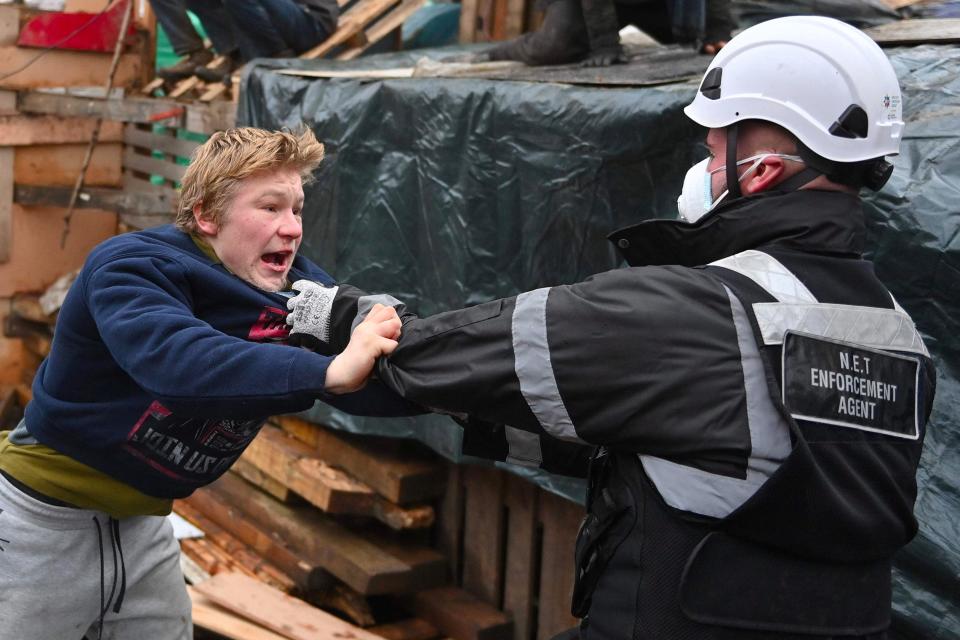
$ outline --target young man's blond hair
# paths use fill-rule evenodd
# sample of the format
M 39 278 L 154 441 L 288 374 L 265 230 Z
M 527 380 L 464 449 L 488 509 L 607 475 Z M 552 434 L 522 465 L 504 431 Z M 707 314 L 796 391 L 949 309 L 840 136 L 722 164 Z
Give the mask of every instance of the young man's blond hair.
M 195 205 L 200 204 L 204 217 L 219 223 L 240 182 L 255 173 L 290 168 L 298 170 L 305 185 L 311 179 L 313 170 L 323 161 L 324 148 L 308 128 L 300 133 L 266 130 L 249 127 L 240 127 L 216 133 L 195 151 L 183 178 L 175 224 L 184 231 L 195 233 L 197 229 L 194 213 Z

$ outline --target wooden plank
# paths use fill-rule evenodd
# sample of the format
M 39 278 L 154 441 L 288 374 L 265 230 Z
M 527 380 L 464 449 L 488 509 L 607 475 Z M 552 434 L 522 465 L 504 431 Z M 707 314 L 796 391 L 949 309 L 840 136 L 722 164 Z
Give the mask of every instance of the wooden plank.
M 204 570 L 186 554 L 180 553 L 180 567 L 188 584 L 195 584 L 210 578 L 210 574 Z
M 189 556 L 193 562 L 205 572 L 211 575 L 224 572 L 237 572 L 249 574 L 249 570 L 241 564 L 236 562 L 232 556 L 212 542 L 203 538 L 191 538 L 180 540 L 181 552 Z
M 272 528 L 262 527 L 245 516 L 243 512 L 220 500 L 215 492 L 207 489 L 201 489 L 176 504 L 185 503 L 228 531 L 257 553 L 268 560 L 293 579 L 301 590 L 305 591 L 328 588 L 333 584 L 333 577 L 317 563 L 311 563 L 308 558 L 302 557 L 286 543 L 282 537 L 273 533 Z
M 347 42 L 357 34 L 363 31 L 364 27 L 378 17 L 395 4 L 399 0 L 358 0 L 353 6 L 342 14 L 338 23 L 338 28 L 327 40 L 308 51 L 300 55 L 300 58 L 313 59 L 325 55 L 338 46 Z
M 232 466 L 230 470 L 243 478 L 249 483 L 257 487 L 281 502 L 289 504 L 303 500 L 279 481 L 259 469 L 245 457 L 241 456 Z
M 224 82 L 217 82 L 208 86 L 201 95 L 199 99 L 200 101 L 206 103 L 218 99 L 228 92 L 229 88 Z M 236 86 L 237 82 L 233 82 L 231 86 Z
M 51 116 L 19 115 L 13 116 L 0 116 L 0 138 L 5 146 L 76 143 L 88 143 L 95 127 L 95 118 L 63 118 Z M 122 124 L 104 121 L 99 136 L 99 142 L 119 142 L 122 138 Z
M 16 5 L 0 5 L 0 47 L 14 46 L 18 37 L 20 29 L 20 7 Z
M 19 185 L 74 187 L 80 172 L 88 146 L 86 142 L 72 144 L 48 144 L 16 147 L 14 163 L 15 182 Z M 122 179 L 122 145 L 118 143 L 106 143 L 96 145 L 84 177 L 84 187 L 120 187 Z
M 201 80 L 196 76 L 192 76 L 180 81 L 171 91 L 169 95 L 170 98 L 178 99 L 184 96 L 191 91 L 197 88 L 201 85 Z
M 13 238 L 12 233 L 14 177 L 14 150 L 10 147 L 0 147 L 0 264 L 9 262 L 11 254 Z
M 162 160 L 145 155 L 140 155 L 134 152 L 133 148 L 127 147 L 124 151 L 123 163 L 125 168 L 152 175 L 157 175 L 175 182 L 179 182 L 186 171 L 186 166 L 176 164 L 166 160 Z
M 574 548 L 577 533 L 584 514 L 584 507 L 546 491 L 541 491 L 539 503 L 540 512 L 539 517 L 543 530 L 537 636 L 538 640 L 548 640 L 555 635 L 576 625 L 579 621 L 570 614 L 570 605 L 574 576 Z
M 447 562 L 445 556 L 440 552 L 408 537 L 398 537 L 393 531 L 367 526 L 358 526 L 353 529 L 355 533 L 393 557 L 410 567 L 410 582 L 416 589 L 429 588 L 448 584 L 447 573 Z
M 945 44 L 960 42 L 960 18 L 946 18 L 942 19 L 919 19 L 903 20 L 889 23 L 866 29 L 865 32 L 879 44 L 887 46 L 898 46 L 922 44 L 926 43 Z
M 123 134 L 123 141 L 126 145 L 151 150 L 157 150 L 169 155 L 190 159 L 194 151 L 199 147 L 200 143 L 167 135 L 155 134 L 149 131 L 138 129 L 135 125 L 129 124 L 124 127 Z
M 22 68 L 22 70 L 0 80 L 0 88 L 20 90 L 55 87 L 102 86 L 107 82 L 112 54 L 52 50 L 39 57 L 40 50 L 0 45 L 0 77 Z M 121 54 L 114 80 L 114 87 L 131 87 L 139 78 L 141 61 L 138 53 Z
M 149 214 L 145 215 L 120 212 L 119 217 L 118 227 L 123 226 L 128 231 L 142 230 L 174 222 L 172 214 L 159 215 L 155 214 Z
M 536 561 L 538 550 L 538 489 L 531 483 L 513 474 L 507 474 L 504 499 L 507 509 L 508 524 L 506 534 L 505 572 L 503 610 L 510 615 L 514 623 L 514 640 L 530 640 L 533 634 L 536 595 L 534 589 L 536 578 L 535 571 L 539 568 Z
M 17 102 L 17 92 L 13 91 L 0 90 L 0 115 L 15 115 L 18 113 Z
M 463 573 L 463 587 L 493 607 L 501 607 L 504 569 L 503 500 L 503 472 L 495 468 L 468 465 L 463 468 L 466 492 L 465 511 Z
M 279 428 L 267 426 L 262 431 L 241 457 L 252 465 L 327 513 L 360 515 L 374 517 L 396 529 L 431 527 L 434 520 L 434 512 L 431 506 L 403 508 L 389 502 L 377 494 L 369 487 L 319 459 L 315 449 L 287 434 Z
M 491 40 L 497 41 L 506 39 L 506 24 L 508 8 L 508 0 L 491 0 L 490 5 L 490 9 L 491 13 L 489 22 L 490 28 Z
M 52 344 L 52 336 L 36 333 L 21 338 L 24 348 L 29 352 L 37 356 L 38 358 L 43 359 L 49 356 Z
M 369 602 L 365 597 L 340 582 L 330 588 L 309 594 L 306 599 L 309 603 L 326 610 L 332 609 L 346 617 L 352 622 L 361 627 L 369 627 L 377 623 Z
M 217 101 L 208 103 L 195 103 L 190 105 L 187 110 L 185 128 L 190 131 L 211 134 L 215 132 L 231 128 L 235 126 L 237 104 L 233 101 Z
M 226 551 L 234 562 L 244 568 L 246 573 L 286 593 L 293 592 L 297 586 L 293 579 L 255 553 L 230 533 L 199 511 L 184 502 L 178 502 L 175 509 L 177 513 L 204 532 L 206 539 Z
M 420 618 L 410 618 L 401 621 L 370 627 L 368 631 L 387 640 L 431 640 L 439 636 L 439 631 L 430 623 Z
M 507 0 L 505 17 L 503 39 L 512 39 L 521 35 L 524 31 L 523 26 L 526 7 L 526 0 Z
M 431 623 L 444 634 L 455 640 L 508 640 L 512 638 L 512 624 L 505 614 L 461 589 L 454 587 L 441 587 L 420 591 L 411 598 L 410 606 L 417 615 Z
M 91 209 L 95 210 L 160 216 L 156 224 L 161 224 L 172 221 L 174 204 L 176 193 L 171 189 L 165 192 L 161 191 L 142 192 L 100 188 L 81 189 L 76 205 L 77 210 Z M 64 208 L 68 206 L 73 189 L 69 187 L 52 187 L 19 185 L 15 185 L 14 200 L 17 204 L 25 206 L 60 207 Z
M 229 103 L 213 103 L 209 104 L 191 103 L 187 104 L 170 99 L 163 99 L 127 96 L 120 100 L 84 97 L 35 91 L 24 91 L 19 94 L 19 110 L 24 113 L 64 116 L 94 116 L 117 121 L 150 124 L 158 123 L 173 127 L 181 127 L 193 132 L 208 134 L 234 126 L 236 105 Z
M 477 22 L 477 6 L 478 0 L 461 0 L 461 10 L 459 26 L 459 43 L 463 44 L 476 42 Z
M 438 535 L 438 546 L 448 559 L 451 582 L 458 585 L 462 584 L 462 542 L 464 519 L 464 506 L 465 500 L 462 476 L 462 467 L 453 463 L 448 463 L 445 492 L 439 506 L 438 521 L 439 528 Z
M 342 472 L 328 465 L 316 457 L 316 449 L 294 438 L 278 428 L 266 425 L 244 452 L 242 458 L 261 471 L 302 496 L 309 502 L 328 513 L 355 513 L 363 511 L 362 505 L 358 510 L 357 503 L 367 501 L 372 493 L 371 489 Z
M 426 4 L 427 0 L 405 0 L 400 4 L 384 15 L 372 26 L 364 31 L 366 44 L 351 48 L 337 56 L 337 60 L 352 60 L 395 30 L 401 27 L 406 20 L 420 8 Z
M 7 387 L 0 387 L 0 431 L 13 428 L 13 422 L 17 412 L 17 395 L 14 387 L 11 386 Z
M 30 293 L 15 293 L 11 300 L 11 312 L 28 321 L 50 325 L 56 324 L 56 315 L 51 316 L 46 314 L 40 304 L 38 294 Z
M 218 498 L 226 502 L 262 527 L 269 527 L 284 539 L 292 551 L 309 563 L 320 566 L 362 594 L 371 595 L 403 592 L 415 588 L 416 572 L 414 568 L 331 520 L 311 507 L 301 508 L 289 507 L 258 491 L 253 490 L 240 479 L 227 473 L 207 489 L 216 492 Z
M 181 127 L 194 132 L 207 133 L 233 127 L 235 106 L 231 104 L 184 104 L 168 99 L 143 98 L 127 96 L 121 100 L 110 100 L 34 91 L 24 91 L 19 96 L 19 108 L 23 113 L 44 114 L 62 116 L 95 116 L 117 121 L 143 123 L 160 123 L 168 126 Z
M 188 585 L 187 590 L 192 602 L 192 617 L 194 626 L 211 631 L 232 640 L 286 640 L 286 636 L 275 633 L 226 610 L 218 606 L 210 599 Z
M 425 502 L 443 494 L 444 469 L 433 456 L 413 443 L 386 438 L 370 437 L 361 437 L 324 428 L 293 416 L 283 416 L 272 419 L 286 431 L 315 448 L 320 457 L 327 462 L 344 470 L 392 502 L 403 505 L 415 502 Z
M 155 78 L 149 82 L 142 88 L 141 93 L 147 95 L 151 95 L 163 86 L 165 81 L 163 78 Z
M 243 575 L 224 573 L 194 587 L 196 591 L 206 596 L 217 604 L 284 636 L 293 640 L 341 640 L 346 637 L 355 640 L 380 640 L 376 636 L 358 627 Z

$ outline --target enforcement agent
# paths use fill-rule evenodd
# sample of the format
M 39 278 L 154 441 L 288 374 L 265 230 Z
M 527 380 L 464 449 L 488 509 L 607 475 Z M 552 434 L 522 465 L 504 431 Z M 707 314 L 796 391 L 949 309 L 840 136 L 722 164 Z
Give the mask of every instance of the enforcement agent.
M 898 152 L 903 130 L 900 87 L 887 57 L 867 35 L 837 20 L 815 17 L 791 17 L 764 22 L 737 35 L 712 61 L 686 114 L 706 129 L 710 156 L 688 170 L 678 202 L 681 220 L 649 220 L 610 235 L 629 265 L 569 286 L 554 286 L 423 319 L 406 316 L 398 349 L 377 364 L 380 381 L 426 407 L 468 415 L 464 451 L 563 472 L 588 445 L 595 447 L 589 470 L 587 511 L 576 547 L 577 578 L 572 603 L 584 639 L 885 638 L 891 611 L 891 557 L 915 535 L 915 476 L 934 393 L 935 369 L 914 324 L 864 259 L 865 223 L 859 190 L 881 188 L 893 170 L 884 157 Z M 365 306 L 356 293 L 299 282 L 303 294 L 291 300 L 293 332 L 315 332 L 306 319 L 326 303 L 342 342 L 352 314 Z

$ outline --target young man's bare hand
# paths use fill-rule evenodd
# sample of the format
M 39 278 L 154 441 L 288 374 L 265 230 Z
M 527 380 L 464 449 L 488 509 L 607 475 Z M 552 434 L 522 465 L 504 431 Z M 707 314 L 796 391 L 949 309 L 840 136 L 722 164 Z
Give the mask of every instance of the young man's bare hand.
M 393 307 L 376 304 L 361 323 L 353 331 L 349 344 L 331 363 L 327 370 L 325 388 L 329 393 L 340 394 L 349 393 L 363 388 L 378 357 L 392 353 L 397 346 L 397 341 L 400 337 L 401 321 Z

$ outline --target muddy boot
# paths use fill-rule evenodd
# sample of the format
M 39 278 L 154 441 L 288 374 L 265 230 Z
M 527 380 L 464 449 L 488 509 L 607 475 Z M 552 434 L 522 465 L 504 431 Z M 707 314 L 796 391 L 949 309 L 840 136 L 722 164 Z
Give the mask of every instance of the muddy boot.
M 581 8 L 588 35 L 589 51 L 581 66 L 602 67 L 626 62 L 626 57 L 620 44 L 619 33 L 619 24 L 615 5 L 613 0 L 582 0 Z
M 589 44 L 587 28 L 579 0 L 555 0 L 546 6 L 544 21 L 538 30 L 499 45 L 487 51 L 491 60 L 515 60 L 534 66 L 564 64 L 583 60 L 589 51 Z
M 223 82 L 229 86 L 231 76 L 235 70 L 241 66 L 241 62 L 235 52 L 226 56 L 224 61 L 221 61 L 216 67 L 199 66 L 194 70 L 195 75 L 205 82 Z
M 178 62 L 170 66 L 156 69 L 156 75 L 161 78 L 168 81 L 178 81 L 192 76 L 196 67 L 205 65 L 213 59 L 213 53 L 208 49 L 203 49 L 189 54 Z

